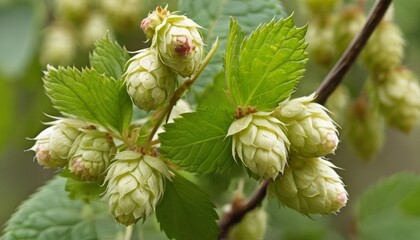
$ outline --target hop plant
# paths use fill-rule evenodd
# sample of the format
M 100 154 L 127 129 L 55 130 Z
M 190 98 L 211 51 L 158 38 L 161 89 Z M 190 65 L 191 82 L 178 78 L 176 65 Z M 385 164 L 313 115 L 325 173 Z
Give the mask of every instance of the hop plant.
M 418 123 L 420 118 L 420 87 L 417 79 L 411 71 L 403 67 L 396 67 L 373 79 L 373 84 L 371 84 L 371 92 L 373 97 L 373 101 L 378 105 L 379 109 L 384 116 L 388 124 L 408 134 Z
M 152 13 L 151 16 L 157 16 L 164 18 L 162 22 L 155 27 L 153 26 L 160 20 L 151 20 L 150 19 L 150 24 L 146 24 L 149 20 L 144 20 L 141 22 L 145 25 L 146 35 L 153 35 L 151 47 L 157 49 L 159 56 L 163 63 L 170 67 L 176 73 L 184 77 L 188 77 L 192 75 L 197 68 L 201 61 L 203 53 L 203 48 L 204 44 L 198 29 L 200 26 L 190 19 L 185 16 L 171 14 L 168 12 L 164 13 L 166 14 Z M 152 30 L 154 28 L 154 34 L 151 34 Z M 159 7 L 156 12 L 160 9 Z
M 294 157 L 289 160 L 289 164 L 286 168 L 282 176 L 278 178 L 270 187 L 270 191 L 272 191 L 278 199 L 280 203 L 305 215 L 314 214 L 328 214 L 337 212 L 346 205 L 347 199 L 347 193 L 339 176 L 333 169 L 335 166 L 330 162 L 321 158 L 312 158 L 306 159 Z
M 331 94 L 326 103 L 326 107 L 333 113 L 332 118 L 334 121 L 338 123 L 338 125 L 343 126 L 342 124 L 345 122 L 345 114 L 350 102 L 350 92 L 348 88 L 344 85 L 339 85 L 336 90 Z
M 40 61 L 44 64 L 70 64 L 73 60 L 76 53 L 76 41 L 70 26 L 60 23 L 56 23 L 46 29 L 46 36 L 42 44 L 40 53 L 41 51 Z
M 366 18 L 363 12 L 359 7 L 348 6 L 339 13 L 337 18 L 335 22 L 334 31 L 335 43 L 336 49 L 338 54 L 341 55 L 349 45 L 356 34 L 359 32 L 366 20 Z
M 356 152 L 361 158 L 368 160 L 375 156 L 383 146 L 385 138 L 385 122 L 382 115 L 380 115 L 378 110 L 372 108 L 366 99 L 362 98 L 358 98 L 348 110 L 347 116 L 346 131 L 346 136 L 348 137 L 349 141 Z
M 127 226 L 136 223 L 140 218 L 144 219 L 154 212 L 156 205 L 162 197 L 164 189 L 164 183 L 165 177 L 170 179 L 170 173 L 163 161 L 156 157 L 145 155 L 132 151 L 119 152 L 115 157 L 115 161 L 111 165 L 106 176 L 106 180 L 108 184 L 105 196 L 107 197 L 109 205 L 109 209 L 117 221 Z
M 112 158 L 116 151 L 116 147 L 112 139 L 107 134 L 94 129 L 82 129 L 82 133 L 78 136 L 69 152 L 69 170 L 80 179 L 86 181 L 94 181 L 98 180 L 108 167 Z
M 313 102 L 315 95 L 313 94 L 310 96 L 286 100 L 280 103 L 278 107 L 274 111 L 272 115 L 284 123 L 285 123 L 288 129 L 287 136 L 291 144 L 291 154 L 307 158 L 323 156 L 334 152 L 339 142 L 337 134 L 337 130 L 332 119 L 328 116 L 326 108 L 319 104 Z
M 245 214 L 244 218 L 229 231 L 228 240 L 241 240 L 245 239 L 250 240 L 263 240 L 266 232 L 267 224 L 267 215 L 266 211 L 262 208 L 257 208 Z
M 237 154 L 245 166 L 253 173 L 264 179 L 275 179 L 279 172 L 283 172 L 286 164 L 289 146 L 290 144 L 283 130 L 284 126 L 282 122 L 273 117 L 267 112 L 255 112 L 239 119 L 235 120 L 231 125 L 228 131 L 228 136 L 233 136 L 232 151 L 233 157 Z
M 75 119 L 70 119 L 62 118 L 50 123 L 52 126 L 48 127 L 43 131 L 35 138 L 36 142 L 30 150 L 36 151 L 36 159 L 40 165 L 46 168 L 58 168 L 65 167 L 68 162 L 68 155 L 72 145 L 80 133 L 78 129 L 86 125 L 87 124 L 83 122 Z
M 335 56 L 334 37 L 334 33 L 331 24 L 332 26 L 331 20 L 325 23 L 321 23 L 320 21 L 316 21 L 314 20 L 308 29 L 307 35 L 307 39 L 309 43 L 308 50 L 311 55 L 315 60 L 315 61 L 324 66 L 330 66 Z
M 332 13 L 334 9 L 341 1 L 339 0 L 303 0 L 304 5 L 309 11 L 312 15 L 317 16 L 323 17 L 328 15 Z
M 404 39 L 401 32 L 397 26 L 392 22 L 386 21 L 382 21 L 372 35 L 362 53 L 362 57 L 363 61 L 368 69 L 372 72 L 376 73 L 380 72 L 385 71 L 393 67 L 400 65 L 404 54 Z
M 156 109 L 164 104 L 174 93 L 177 82 L 176 75 L 165 65 L 158 59 L 156 50 L 152 48 L 141 50 L 127 62 L 128 67 L 125 73 L 125 79 L 128 92 L 132 99 L 135 105 L 142 109 L 147 111 Z

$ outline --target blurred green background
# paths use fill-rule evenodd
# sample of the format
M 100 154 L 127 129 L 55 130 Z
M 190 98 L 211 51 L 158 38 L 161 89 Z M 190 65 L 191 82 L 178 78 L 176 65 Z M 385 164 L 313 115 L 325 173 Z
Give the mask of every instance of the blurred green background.
M 23 0 L 9 1 L 2 0 L 0 4 L 0 158 L 0 225 L 2 226 L 23 200 L 54 175 L 54 170 L 45 170 L 33 161 L 34 153 L 27 150 L 34 144 L 29 138 L 35 137 L 44 127 L 42 123 L 50 121 L 46 114 L 57 115 L 56 111 L 51 108 L 49 100 L 44 93 L 42 83 L 42 71 L 46 68 L 45 61 L 42 57 L 48 47 L 44 44 L 46 40 L 47 26 L 51 26 L 57 18 L 54 1 Z M 343 209 L 341 213 L 331 219 L 331 225 L 345 236 L 351 236 L 354 232 L 354 212 L 356 201 L 366 188 L 381 179 L 401 171 L 420 173 L 420 127 L 407 135 L 391 129 L 387 131 L 387 139 L 383 150 L 371 163 L 358 159 L 343 139 L 333 160 L 336 165 L 342 168 L 339 173 L 343 178 L 350 196 L 348 206 Z M 405 64 L 420 77 L 420 33 L 418 29 L 420 25 L 420 3 L 416 1 L 395 1 L 395 20 L 399 25 L 406 39 Z M 165 1 L 147 1 L 143 0 L 123 1 L 114 0 L 128 4 L 141 2 L 137 10 L 138 22 L 134 24 L 113 22 L 116 17 L 102 9 L 98 1 L 90 1 L 88 11 L 100 12 L 106 20 L 107 28 L 111 30 L 110 34 L 129 50 L 136 50 L 145 46 L 145 39 L 137 24 L 154 6 Z M 310 67 L 301 85 L 302 92 L 312 92 L 328 71 L 310 63 Z M 69 59 L 65 64 L 80 66 L 86 65 L 91 45 L 82 43 L 80 35 L 74 42 L 74 54 L 78 60 Z M 288 13 L 294 12 L 299 27 L 307 23 L 307 17 L 299 8 L 297 1 L 283 0 L 283 5 Z M 366 78 L 366 71 L 355 66 L 344 82 L 351 87 L 355 87 Z M 74 33 L 82 32 L 81 23 L 73 25 Z M 167 1 L 171 10 L 175 9 L 176 1 Z

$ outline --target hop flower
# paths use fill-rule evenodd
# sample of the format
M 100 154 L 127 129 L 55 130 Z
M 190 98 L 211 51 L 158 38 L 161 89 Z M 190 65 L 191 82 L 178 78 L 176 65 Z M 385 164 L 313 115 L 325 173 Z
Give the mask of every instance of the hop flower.
M 378 109 L 370 109 L 372 108 L 365 98 L 358 98 L 350 108 L 347 114 L 347 121 L 345 130 L 349 140 L 356 152 L 361 158 L 368 160 L 375 156 L 383 146 L 385 138 L 385 122 L 382 115 L 380 115 Z
M 346 205 L 347 199 L 347 193 L 339 176 L 333 169 L 335 166 L 331 163 L 321 158 L 312 158 L 308 159 L 292 158 L 281 177 L 277 178 L 275 182 L 270 186 L 270 190 L 277 196 L 279 202 L 305 215 L 314 214 L 327 214 L 336 212 Z
M 286 124 L 288 129 L 287 136 L 291 143 L 290 147 L 293 154 L 303 157 L 320 157 L 334 152 L 339 142 L 336 128 L 332 119 L 328 116 L 326 108 L 319 104 L 312 102 L 315 96 L 314 94 L 310 95 L 310 96 L 298 98 L 281 102 L 278 107 L 274 110 L 273 115 L 282 122 Z
M 167 7 L 163 8 L 161 7 L 157 7 L 156 10 L 148 14 L 148 17 L 143 19 L 140 26 L 141 28 L 144 32 L 147 38 L 149 39 L 153 38 L 157 26 L 161 24 L 164 19 L 170 15 L 170 13 L 167 9 Z
M 187 77 L 192 75 L 200 63 L 203 55 L 203 42 L 200 34 L 197 29 L 201 27 L 190 19 L 185 16 L 179 15 L 168 15 L 162 22 L 162 23 L 155 28 L 155 33 L 152 39 L 152 48 L 156 48 L 158 50 L 159 56 L 163 63 L 171 68 L 175 72 L 183 77 Z
M 265 179 L 271 178 L 275 179 L 279 172 L 283 172 L 286 164 L 288 151 L 290 143 L 282 129 L 284 126 L 280 121 L 269 115 L 272 113 L 262 112 L 256 112 L 234 121 L 231 125 L 228 131 L 228 136 L 233 135 L 232 153 L 234 157 L 239 156 L 245 166 L 252 172 Z
M 342 125 L 345 119 L 345 114 L 350 102 L 351 97 L 350 96 L 350 92 L 347 86 L 343 85 L 339 85 L 333 93 L 331 94 L 326 103 L 326 107 L 333 113 L 332 118 L 334 121 L 338 123 L 338 125 Z
M 65 167 L 68 162 L 68 155 L 71 147 L 73 143 L 80 133 L 78 129 L 86 125 L 87 124 L 83 122 L 75 119 L 63 119 L 65 118 L 49 123 L 52 125 L 43 131 L 35 138 L 36 142 L 34 146 L 30 150 L 36 151 L 36 158 L 39 164 L 47 168 L 56 168 Z
M 147 111 L 156 109 L 164 104 L 173 94 L 177 83 L 176 76 L 168 67 L 161 63 L 157 56 L 157 52 L 153 49 L 144 49 L 128 61 L 128 67 L 125 74 L 128 93 L 131 97 L 135 105 L 142 109 Z
M 75 37 L 71 27 L 64 24 L 54 24 L 47 28 L 45 38 L 42 44 L 40 55 L 40 59 L 43 64 L 64 65 L 70 64 L 73 60 L 76 53 L 77 48 Z
M 233 226 L 229 232 L 228 239 L 231 240 L 241 240 L 245 239 L 250 240 L 263 240 L 266 231 L 267 225 L 267 214 L 263 208 L 256 208 L 245 215 L 243 219 L 237 224 Z
M 116 161 L 111 164 L 106 177 L 108 184 L 106 192 L 106 197 L 108 198 L 109 206 L 111 212 L 118 222 L 128 226 L 137 222 L 140 218 L 144 219 L 154 212 L 156 205 L 163 195 L 164 187 L 164 177 L 170 179 L 170 173 L 163 161 L 158 158 L 131 151 L 125 151 L 117 154 L 115 158 Z
M 312 21 L 312 24 L 308 27 L 307 38 L 309 43 L 308 50 L 312 57 L 320 64 L 324 66 L 330 66 L 334 58 L 335 51 L 334 42 L 334 35 L 333 30 L 331 24 L 332 24 L 330 18 L 327 22 L 323 23 L 319 21 Z
M 98 180 L 100 176 L 109 166 L 111 157 L 116 153 L 116 147 L 112 139 L 105 133 L 92 129 L 82 129 L 82 133 L 78 136 L 69 152 L 69 170 L 82 180 L 87 181 L 94 181 Z
M 331 14 L 336 6 L 340 3 L 340 0 L 305 0 L 304 3 L 305 5 L 312 15 L 316 16 L 320 16 L 322 17 Z
M 362 27 L 364 23 L 366 18 L 363 12 L 358 7 L 354 7 L 350 6 L 345 8 L 338 16 L 335 22 L 334 32 L 335 34 L 335 43 L 338 55 L 340 55 L 344 52 L 351 42 L 355 35 L 359 32 Z
M 379 109 L 384 116 L 388 124 L 406 133 L 410 132 L 418 123 L 420 118 L 420 87 L 418 81 L 413 73 L 408 69 L 401 67 L 397 67 L 373 79 L 373 84 L 371 84 L 371 90 L 374 102 L 378 105 Z
M 386 21 L 382 21 L 372 35 L 369 40 L 361 55 L 362 59 L 366 66 L 369 70 L 375 73 L 385 71 L 393 67 L 400 65 L 404 54 L 404 39 L 400 30 L 394 23 Z

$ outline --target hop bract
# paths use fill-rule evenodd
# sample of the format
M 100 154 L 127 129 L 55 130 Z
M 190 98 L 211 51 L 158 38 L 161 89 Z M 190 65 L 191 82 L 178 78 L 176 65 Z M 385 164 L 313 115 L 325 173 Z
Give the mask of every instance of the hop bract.
M 313 102 L 315 94 L 310 96 L 298 98 L 281 102 L 273 113 L 273 115 L 288 126 L 287 136 L 291 143 L 291 152 L 297 156 L 306 157 L 320 157 L 334 152 L 338 144 L 338 140 L 337 131 L 333 121 L 328 115 L 324 106 Z
M 347 193 L 339 176 L 333 169 L 335 165 L 321 158 L 312 158 L 308 159 L 296 158 L 291 158 L 282 176 L 278 178 L 271 186 L 270 190 L 274 192 L 280 202 L 281 203 L 305 215 L 314 214 L 327 214 L 336 212 L 346 205 L 347 199 Z
M 136 55 L 128 61 L 128 67 L 125 74 L 128 93 L 131 97 L 135 105 L 142 109 L 147 111 L 156 109 L 164 104 L 173 94 L 175 90 L 177 82 L 176 75 L 165 65 L 158 59 L 157 52 L 153 49 L 144 49 L 139 51 L 137 55 Z
M 163 63 L 170 67 L 173 71 L 182 76 L 185 77 L 191 76 L 197 68 L 201 61 L 203 53 L 203 47 L 204 45 L 200 34 L 198 30 L 200 26 L 190 19 L 185 16 L 179 15 L 169 15 L 164 19 L 162 23 L 155 28 L 155 33 L 152 39 L 151 47 L 156 48 Z
M 35 136 L 36 144 L 30 149 L 36 152 L 36 158 L 39 164 L 47 168 L 58 168 L 67 166 L 69 152 L 73 143 L 80 133 L 78 129 L 86 125 L 87 124 L 83 122 L 75 119 L 60 119 L 49 124 L 53 125 L 42 131 L 36 138 Z
M 267 214 L 263 208 L 256 208 L 246 214 L 242 220 L 237 224 L 233 226 L 231 230 L 229 231 L 229 235 L 228 240 L 243 240 L 245 239 L 250 240 L 263 240 L 266 232 L 267 224 L 267 218 L 268 218 Z
M 402 67 L 398 67 L 392 69 L 384 74 L 373 79 L 372 93 L 374 100 L 378 105 L 388 124 L 391 126 L 395 127 L 404 132 L 408 133 L 418 124 L 420 117 L 420 87 L 417 79 L 411 71 Z
M 163 195 L 164 187 L 164 177 L 170 179 L 170 174 L 165 164 L 159 158 L 141 154 L 133 151 L 125 151 L 117 154 L 115 158 L 116 161 L 112 163 L 107 174 L 106 179 L 108 183 L 106 194 L 111 212 L 117 221 L 127 226 L 136 223 L 140 218 L 144 219 L 154 212 L 156 205 Z
M 147 38 L 149 39 L 153 38 L 157 26 L 161 24 L 164 19 L 170 15 L 170 13 L 167 9 L 167 7 L 163 8 L 161 7 L 157 7 L 156 10 L 148 14 L 148 17 L 143 19 L 140 26 L 146 35 Z
M 69 170 L 80 179 L 86 181 L 93 181 L 98 180 L 108 167 L 111 159 L 116 151 L 116 147 L 112 139 L 107 134 L 94 129 L 83 129 L 81 134 L 78 136 L 70 150 L 69 157 Z
M 264 112 L 256 112 L 234 121 L 231 125 L 228 131 L 228 136 L 233 135 L 232 151 L 233 157 L 237 154 L 247 168 L 252 172 L 262 178 L 267 179 L 271 178 L 275 179 L 279 172 L 283 172 L 286 164 L 289 146 L 290 143 L 282 129 L 284 127 L 281 122 L 270 115 L 272 113 Z

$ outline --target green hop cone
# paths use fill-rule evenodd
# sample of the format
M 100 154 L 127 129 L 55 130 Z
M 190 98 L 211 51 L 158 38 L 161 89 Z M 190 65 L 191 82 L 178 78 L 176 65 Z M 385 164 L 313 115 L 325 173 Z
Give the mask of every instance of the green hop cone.
M 330 162 L 321 158 L 311 158 L 307 159 L 297 158 L 291 158 L 282 176 L 278 178 L 270 187 L 270 191 L 274 193 L 280 203 L 305 215 L 314 214 L 328 214 L 337 212 L 347 204 L 347 194 L 340 176 L 332 169 L 336 167 Z
M 339 141 L 338 139 L 336 126 L 327 113 L 326 108 L 319 104 L 313 102 L 315 95 L 313 94 L 309 96 L 283 101 L 279 105 L 273 112 L 273 116 L 285 123 L 288 129 L 287 133 L 287 137 L 290 141 L 291 154 L 307 158 L 323 156 L 334 152 L 337 147 Z
M 171 68 L 175 72 L 183 77 L 189 77 L 194 73 L 201 61 L 204 52 L 203 48 L 204 44 L 198 29 L 200 26 L 190 19 L 182 15 L 169 15 L 164 19 L 162 23 L 155 28 L 155 33 L 152 39 L 152 47 L 157 49 L 159 56 L 163 63 Z
M 170 15 L 170 13 L 167 9 L 167 5 L 164 9 L 160 6 L 156 8 L 156 10 L 148 14 L 148 17 L 143 19 L 140 26 L 143 31 L 148 39 L 152 39 L 155 33 L 156 27 L 161 24 L 164 19 Z
M 231 125 L 228 131 L 228 136 L 233 136 L 232 153 L 235 158 L 237 154 L 245 166 L 253 173 L 264 179 L 275 179 L 279 172 L 283 172 L 287 161 L 288 150 L 290 144 L 283 130 L 284 126 L 281 122 L 270 115 L 272 113 L 264 112 L 258 112 L 249 114 L 242 118 L 235 120 Z
M 45 29 L 45 37 L 41 47 L 40 56 L 40 60 L 42 64 L 63 65 L 70 65 L 73 61 L 77 51 L 77 45 L 74 32 L 73 32 L 71 27 L 63 23 L 55 23 Z
M 128 67 L 125 73 L 125 79 L 127 86 L 127 90 L 135 105 L 142 109 L 147 111 L 156 109 L 166 103 L 172 96 L 175 90 L 177 82 L 176 75 L 165 65 L 157 58 L 157 52 L 153 49 L 145 49 L 141 50 L 127 62 Z
M 335 91 L 331 94 L 326 103 L 326 107 L 333 113 L 332 118 L 338 125 L 342 126 L 345 121 L 345 114 L 350 102 L 351 97 L 350 96 L 350 92 L 347 86 L 346 86 L 342 84 L 337 87 Z
M 334 35 L 331 20 L 329 20 L 325 23 L 321 23 L 320 21 L 315 21 L 315 19 L 309 27 L 308 26 L 308 31 L 306 36 L 309 43 L 308 47 L 308 51 L 311 56 L 319 64 L 326 67 L 330 66 L 334 58 L 335 54 L 334 39 Z
M 372 79 L 370 87 L 370 92 L 372 93 L 374 104 L 375 102 L 384 116 L 388 125 L 392 126 L 408 134 L 419 123 L 420 115 L 420 87 L 417 79 L 411 71 L 403 67 L 396 67 Z
M 78 136 L 69 152 L 69 169 L 75 176 L 84 181 L 95 181 L 100 179 L 101 175 L 105 172 L 109 165 L 112 158 L 116 151 L 116 147 L 111 137 L 107 134 L 94 129 L 81 129 L 82 133 Z
M 374 73 L 385 71 L 389 69 L 400 65 L 404 54 L 404 46 L 405 42 L 401 32 L 398 27 L 394 23 L 386 21 L 382 21 L 375 30 L 363 51 L 361 56 L 364 63 L 369 70 Z
M 346 121 L 345 136 L 347 136 L 351 145 L 359 157 L 366 160 L 372 159 L 381 149 L 384 143 L 385 137 L 385 122 L 382 115 L 380 115 L 378 109 L 373 109 L 365 98 L 360 98 L 354 102 L 348 111 Z
M 67 119 L 63 118 L 50 123 L 52 126 L 48 127 L 43 131 L 35 138 L 36 142 L 34 146 L 30 150 L 36 151 L 36 156 L 37 162 L 41 165 L 46 168 L 59 168 L 67 166 L 69 152 L 73 143 L 80 133 L 78 129 L 86 125 L 87 124 L 83 122 L 75 119 Z
M 252 240 L 263 240 L 266 232 L 267 224 L 267 217 L 268 217 L 266 212 L 263 208 L 259 207 L 247 213 L 239 223 L 233 226 L 228 235 L 228 240 L 245 240 L 243 239 Z
M 366 18 L 362 10 L 358 7 L 348 6 L 339 13 L 337 18 L 335 22 L 334 30 L 335 36 L 335 44 L 337 53 L 339 56 L 344 52 L 351 42 L 356 34 L 360 31 L 364 24 L 366 20 Z
M 324 17 L 331 14 L 334 10 L 337 5 L 342 1 L 338 0 L 303 0 L 304 5 L 313 16 L 322 17 Z
M 111 164 L 106 177 L 108 184 L 105 196 L 108 198 L 109 208 L 111 212 L 117 221 L 127 226 L 136 223 L 141 217 L 143 220 L 155 211 L 155 207 L 161 198 L 164 192 L 164 182 L 165 178 L 170 179 L 170 173 L 163 161 L 156 157 L 145 155 L 132 151 L 119 152 L 115 157 L 115 161 Z

